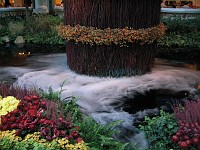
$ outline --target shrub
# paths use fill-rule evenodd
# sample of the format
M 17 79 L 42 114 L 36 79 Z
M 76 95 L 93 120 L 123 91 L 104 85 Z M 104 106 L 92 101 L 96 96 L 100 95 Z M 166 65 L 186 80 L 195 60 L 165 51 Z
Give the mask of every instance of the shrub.
M 96 122 L 90 117 L 85 117 L 78 125 L 80 129 L 80 134 L 86 143 L 88 143 L 88 145 L 91 149 L 98 150 L 125 150 L 128 145 L 128 143 L 122 143 L 118 141 L 112 137 L 113 135 L 118 133 L 120 131 L 118 131 L 114 128 L 122 121 L 119 121 L 104 125 L 101 125 Z M 130 149 L 132 149 L 131 147 Z
M 170 47 L 175 48 L 179 47 L 188 48 L 188 47 L 193 48 L 200 48 L 200 17 L 195 17 L 191 19 L 186 19 L 184 20 L 180 17 L 176 17 L 172 19 L 172 17 L 167 17 L 169 18 L 163 18 L 162 17 L 161 22 L 163 22 L 166 27 L 166 35 L 162 37 L 158 40 L 158 46 L 161 47 Z
M 165 112 L 161 110 L 160 112 L 160 116 L 154 117 L 153 118 L 145 117 L 144 125 L 139 125 L 139 128 L 144 131 L 148 142 L 149 142 L 150 147 L 148 147 L 152 150 L 160 150 L 173 149 L 173 148 L 177 150 L 177 146 L 171 140 L 171 136 L 176 132 L 178 128 L 178 124 L 177 124 L 175 119 L 173 115 Z
M 200 108 L 200 100 L 196 100 L 198 101 L 186 101 L 184 105 L 185 106 L 177 106 L 177 105 L 173 107 L 174 113 L 177 121 L 179 125 L 179 128 L 177 132 L 172 136 L 172 140 L 174 143 L 178 143 L 178 144 L 181 148 L 200 149 Z
M 200 100 L 196 100 L 198 101 L 186 101 L 184 105 L 184 106 L 175 105 L 173 108 L 174 113 L 176 118 L 178 122 L 181 121 L 195 123 L 200 123 Z
M 8 28 L 4 25 L 0 24 L 0 45 L 4 43 L 5 39 L 4 41 L 4 38 L 7 34 L 8 36 L 9 34 Z
M 24 28 L 24 23 L 22 22 L 10 22 L 8 25 L 9 30 L 10 34 L 14 36 L 19 36 L 17 35 L 22 34 L 23 31 L 25 27 Z
M 168 34 L 162 37 L 158 40 L 158 46 L 163 47 L 171 47 L 175 48 L 179 47 L 186 48 L 188 47 L 193 48 L 200 48 L 200 32 L 183 33 L 181 34 L 173 32 L 169 32 Z
M 171 32 L 182 33 L 186 33 L 200 31 L 200 17 L 195 17 L 191 19 L 184 19 L 184 21 L 181 17 L 177 17 L 172 19 L 172 17 L 164 18 L 164 16 L 161 20 L 161 22 L 165 24 L 168 33 Z
M 64 21 L 58 17 L 56 17 L 48 15 L 35 15 L 30 17 L 29 17 L 27 21 L 26 22 L 26 32 L 30 32 L 28 33 L 33 34 L 41 32 L 51 32 L 51 27 L 54 26 L 58 25 L 62 22 Z

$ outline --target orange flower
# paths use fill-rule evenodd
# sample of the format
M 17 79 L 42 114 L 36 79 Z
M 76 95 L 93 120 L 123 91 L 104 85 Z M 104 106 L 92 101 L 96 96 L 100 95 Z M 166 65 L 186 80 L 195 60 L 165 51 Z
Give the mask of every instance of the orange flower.
M 104 44 L 106 45 L 110 45 L 113 43 L 117 45 L 124 46 L 129 42 L 134 43 L 139 41 L 141 45 L 142 44 L 147 43 L 151 43 L 159 38 L 165 34 L 165 27 L 161 22 L 159 25 L 145 29 L 141 29 L 135 30 L 131 28 L 126 27 L 122 29 L 116 28 L 118 29 L 112 29 L 108 28 L 104 29 L 103 30 L 92 27 L 88 27 L 77 25 L 73 27 L 69 25 L 65 26 L 62 25 L 58 27 L 58 32 L 61 37 L 67 39 L 68 41 L 72 40 L 76 42 L 86 43 L 91 45 L 95 44 L 100 45 Z

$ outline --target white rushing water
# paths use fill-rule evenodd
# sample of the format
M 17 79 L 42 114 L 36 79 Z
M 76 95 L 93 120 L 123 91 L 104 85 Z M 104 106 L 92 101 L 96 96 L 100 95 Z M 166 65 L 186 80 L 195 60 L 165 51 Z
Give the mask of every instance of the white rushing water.
M 74 96 L 78 99 L 77 103 L 84 112 L 94 117 L 95 120 L 102 123 L 106 123 L 117 120 L 124 120 L 120 127 L 122 131 L 128 131 L 133 134 L 125 136 L 121 135 L 118 137 L 125 141 L 130 141 L 128 140 L 136 141 L 141 148 L 147 147 L 147 143 L 144 137 L 143 133 L 136 131 L 136 129 L 133 125 L 134 119 L 134 115 L 131 115 L 121 110 L 114 110 L 117 106 L 112 104 L 118 104 L 118 106 L 123 104 L 123 97 L 133 98 L 135 93 L 139 93 L 143 94 L 147 91 L 161 89 L 175 91 L 173 92 L 187 91 L 191 93 L 195 92 L 195 88 L 200 82 L 200 71 L 196 71 L 182 67 L 175 66 L 172 63 L 165 60 L 159 60 L 157 59 L 154 67 L 151 73 L 140 76 L 117 78 L 106 78 L 90 77 L 82 75 L 78 75 L 68 69 L 66 62 L 66 54 L 51 54 L 47 55 L 42 55 L 29 57 L 26 62 L 27 62 L 27 66 L 9 67 L 0 67 L 0 79 L 4 79 L 7 76 L 17 78 L 15 85 L 30 87 L 35 86 L 47 92 L 50 86 L 55 91 L 61 91 L 61 85 L 64 90 L 60 98 L 64 99 L 65 97 Z

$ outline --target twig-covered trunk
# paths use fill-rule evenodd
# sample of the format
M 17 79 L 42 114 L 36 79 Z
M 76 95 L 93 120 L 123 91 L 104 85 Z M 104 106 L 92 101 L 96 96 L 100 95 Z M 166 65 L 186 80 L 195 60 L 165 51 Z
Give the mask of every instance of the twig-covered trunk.
M 108 45 L 89 45 L 82 43 L 76 43 L 72 41 L 67 41 L 67 45 L 66 49 L 67 53 L 67 60 L 70 68 L 76 72 L 82 74 L 100 76 L 107 76 L 118 77 L 125 76 L 140 75 L 150 71 L 152 67 L 154 60 L 153 51 L 154 53 L 155 43 L 141 45 L 136 43 L 128 43 L 128 45 L 124 47 L 121 47 L 115 44 L 107 46 Z M 64 0 L 64 10 L 65 24 L 73 26 L 77 24 L 84 26 L 90 27 L 95 27 L 99 29 L 111 28 L 112 29 L 119 28 L 123 28 L 127 27 L 135 29 L 148 28 L 160 24 L 160 0 Z

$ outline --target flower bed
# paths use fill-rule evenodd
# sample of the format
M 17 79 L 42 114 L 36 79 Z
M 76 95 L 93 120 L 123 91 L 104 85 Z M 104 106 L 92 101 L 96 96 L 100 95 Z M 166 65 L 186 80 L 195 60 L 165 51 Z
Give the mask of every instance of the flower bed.
M 4 98 L 0 97 L 0 115 L 1 119 L 0 126 L 0 139 L 2 144 L 4 138 L 8 138 L 16 142 L 24 142 L 32 140 L 37 143 L 39 143 L 46 147 L 51 147 L 53 146 L 57 148 L 64 149 L 82 149 L 86 150 L 88 148 L 85 144 L 78 131 L 79 126 L 74 126 L 72 120 L 70 116 L 65 117 L 59 109 L 59 105 L 52 101 L 46 99 L 42 99 L 37 95 L 24 96 L 24 99 L 19 100 L 12 96 L 9 96 Z
M 149 149 L 151 150 L 166 149 L 183 150 L 181 149 L 199 150 L 200 148 L 200 115 L 199 117 L 200 112 L 199 108 L 200 104 L 200 98 L 199 100 L 193 101 L 186 101 L 184 105 L 182 107 L 181 105 L 173 106 L 174 113 L 167 113 L 163 111 L 161 111 L 159 116 L 151 118 L 147 117 L 145 117 L 144 125 L 139 125 L 140 129 L 144 131 L 146 136 L 149 143 Z
M 48 93 L 37 94 L 37 92 L 10 86 L 11 87 L 0 84 L 0 94 L 4 97 L 0 97 L 0 116 L 1 120 L 0 127 L 0 149 L 7 150 L 13 149 L 18 150 L 25 150 L 36 149 L 45 150 L 80 149 L 84 150 L 88 149 L 105 150 L 117 150 L 138 149 L 132 145 L 137 143 L 122 143 L 111 137 L 119 133 L 115 128 L 119 122 L 114 122 L 105 126 L 103 126 L 97 123 L 91 118 L 83 117 L 83 114 L 78 111 L 77 106 L 72 100 L 66 104 L 59 101 L 58 96 L 59 92 L 54 92 L 50 89 Z M 159 116 L 151 118 L 145 116 L 145 121 L 138 127 L 144 131 L 149 145 L 149 150 L 166 149 L 174 149 L 178 150 L 187 149 L 195 150 L 200 149 L 200 120 L 199 113 L 200 99 L 193 101 L 188 101 L 182 106 L 178 105 L 173 107 L 174 113 L 167 113 L 161 110 Z M 66 105 L 68 107 L 62 107 Z

